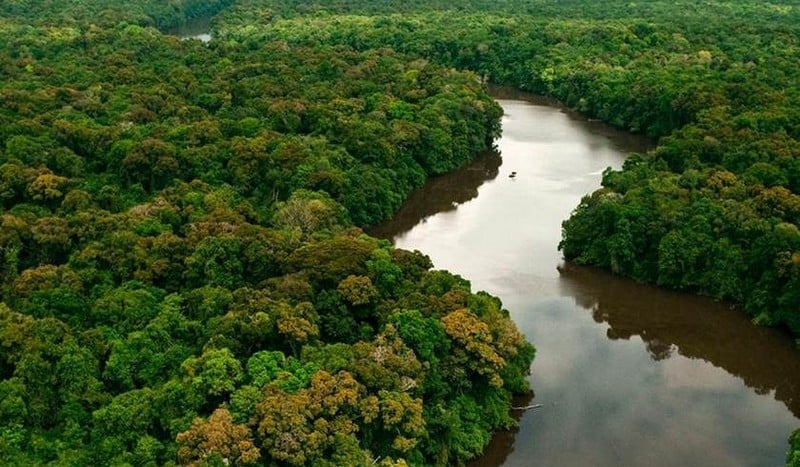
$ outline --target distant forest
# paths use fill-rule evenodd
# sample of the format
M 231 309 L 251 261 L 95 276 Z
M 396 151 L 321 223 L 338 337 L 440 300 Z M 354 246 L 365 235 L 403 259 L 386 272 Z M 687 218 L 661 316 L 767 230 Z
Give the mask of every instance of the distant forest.
M 783 327 L 800 337 L 800 8 L 793 2 L 521 0 L 450 2 L 207 0 L 5 0 L 0 6 L 0 221 L 0 461 L 18 465 L 460 465 L 482 452 L 493 430 L 514 425 L 508 413 L 511 395 L 529 391 L 526 374 L 534 354 L 496 297 L 472 292 L 468 280 L 433 269 L 429 259 L 365 235 L 359 229 L 390 217 L 413 188 L 472 159 L 499 135 L 501 110 L 485 92 L 483 82 L 498 83 L 557 98 L 584 114 L 659 140 L 655 151 L 630 156 L 621 170 L 604 172 L 602 188 L 584 198 L 563 227 L 562 251 L 568 261 L 602 267 L 629 278 L 736 302 L 758 324 Z M 173 37 L 169 32 L 196 19 L 210 19 L 214 39 L 209 44 Z M 800 465 L 799 435 L 787 461 Z

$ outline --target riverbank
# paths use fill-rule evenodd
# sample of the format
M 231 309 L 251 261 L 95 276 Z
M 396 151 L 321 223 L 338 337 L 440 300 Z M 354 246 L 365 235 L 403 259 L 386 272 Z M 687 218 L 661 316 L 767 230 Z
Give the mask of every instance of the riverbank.
M 559 225 L 583 194 L 598 185 L 603 169 L 621 165 L 629 151 L 645 151 L 652 143 L 592 122 L 539 97 L 513 92 L 514 100 L 498 99 L 504 109 L 503 135 L 497 142 L 498 154 L 491 154 L 469 166 L 436 179 L 412 194 L 395 218 L 372 233 L 393 239 L 397 247 L 420 250 L 431 257 L 436 267 L 451 270 L 470 279 L 474 287 L 499 296 L 526 337 L 538 345 L 530 380 L 541 408 L 520 414 L 520 428 L 497 434 L 475 466 L 580 465 L 727 465 L 756 466 L 781 464 L 787 435 L 798 422 L 800 369 L 793 340 L 778 330 L 755 327 L 740 313 L 707 299 L 639 284 L 596 270 L 563 264 L 556 247 L 560 238 Z

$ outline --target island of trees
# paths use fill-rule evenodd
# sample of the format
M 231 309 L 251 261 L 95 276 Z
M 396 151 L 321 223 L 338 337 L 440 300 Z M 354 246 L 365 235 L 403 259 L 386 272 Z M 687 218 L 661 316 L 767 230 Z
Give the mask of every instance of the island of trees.
M 500 111 L 480 85 L 487 80 L 554 97 L 585 114 L 659 140 L 654 152 L 631 155 L 621 170 L 605 172 L 602 189 L 585 197 L 563 226 L 562 250 L 568 261 L 602 267 L 637 280 L 733 301 L 758 324 L 783 327 L 800 336 L 800 69 L 800 9 L 793 1 L 519 1 L 423 1 L 185 0 L 166 3 L 153 0 L 9 0 L 0 5 L 0 210 L 1 291 L 0 324 L 0 457 L 16 463 L 94 464 L 203 463 L 332 464 L 459 464 L 481 452 L 492 429 L 513 423 L 506 411 L 511 394 L 528 390 L 524 375 L 534 354 L 494 297 L 471 293 L 467 280 L 431 268 L 429 259 L 366 236 L 357 228 L 389 218 L 412 188 L 469 160 L 498 134 Z M 214 41 L 181 41 L 162 32 L 195 18 L 212 16 Z M 800 447 L 788 459 L 800 466 Z

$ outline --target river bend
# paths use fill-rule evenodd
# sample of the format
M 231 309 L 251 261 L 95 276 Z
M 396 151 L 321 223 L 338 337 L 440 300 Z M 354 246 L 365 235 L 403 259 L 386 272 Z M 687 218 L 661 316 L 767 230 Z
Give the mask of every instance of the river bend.
M 565 265 L 557 248 L 561 221 L 567 218 L 582 196 L 598 188 L 604 168 L 621 166 L 626 153 L 648 150 L 650 142 L 581 118 L 552 102 L 519 93 L 498 92 L 499 101 L 505 112 L 502 137 L 496 142 L 497 151 L 484 154 L 468 167 L 433 180 L 414 193 L 393 220 L 370 231 L 373 235 L 391 239 L 400 248 L 420 250 L 431 257 L 435 266 L 468 277 L 475 290 L 485 290 L 500 297 L 519 327 L 538 348 L 530 379 L 540 408 L 523 413 L 518 431 L 497 434 L 484 456 L 473 463 L 477 466 L 572 466 L 782 466 L 790 432 L 800 424 L 800 358 L 792 340 L 777 330 L 755 327 L 741 314 L 711 300 L 645 286 L 591 269 Z

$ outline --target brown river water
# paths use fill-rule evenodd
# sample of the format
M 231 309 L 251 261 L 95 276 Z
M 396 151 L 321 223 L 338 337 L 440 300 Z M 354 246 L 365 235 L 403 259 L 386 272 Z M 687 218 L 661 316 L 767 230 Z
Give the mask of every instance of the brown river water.
M 392 240 L 397 247 L 419 250 L 430 256 L 437 268 L 447 269 L 470 279 L 474 290 L 486 290 L 500 298 L 521 330 L 538 349 L 530 378 L 535 395 L 532 402 L 543 407 L 519 413 L 519 429 L 496 434 L 484 456 L 473 462 L 473 466 L 783 466 L 788 434 L 800 425 L 800 354 L 791 338 L 776 330 L 757 327 L 727 304 L 638 284 L 597 270 L 565 264 L 557 248 L 562 224 L 583 195 L 599 187 L 602 171 L 609 166 L 619 168 L 627 153 L 646 151 L 653 143 L 577 116 L 553 102 L 525 94 L 496 91 L 496 95 L 505 112 L 502 137 L 496 141 L 497 151 L 485 154 L 465 168 L 433 180 L 412 195 L 392 221 L 369 230 L 371 234 Z

